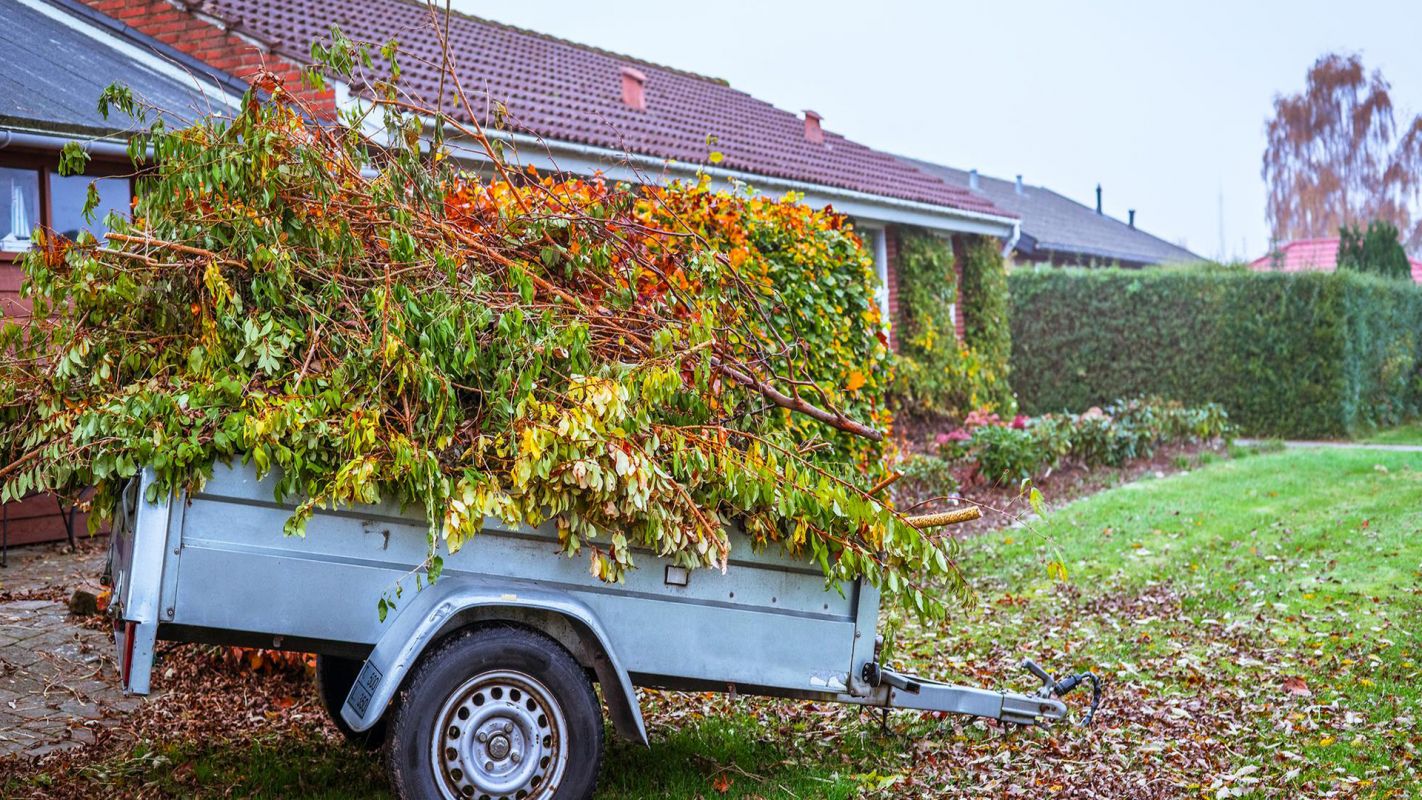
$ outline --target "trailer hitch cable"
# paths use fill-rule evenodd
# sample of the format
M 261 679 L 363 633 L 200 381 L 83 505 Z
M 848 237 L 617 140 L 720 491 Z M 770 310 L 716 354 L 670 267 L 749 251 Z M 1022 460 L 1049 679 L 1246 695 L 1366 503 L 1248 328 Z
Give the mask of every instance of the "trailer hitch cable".
M 1057 680 L 1030 659 L 1025 659 L 1021 665 L 1044 683 L 1038 695 L 1062 697 L 1071 692 L 1084 682 L 1090 682 L 1092 689 L 1092 697 L 1086 714 L 1078 724 L 1083 728 L 1091 724 L 1098 709 L 1102 698 L 1101 682 L 1097 675 L 1089 671 L 1069 676 L 1061 680 Z

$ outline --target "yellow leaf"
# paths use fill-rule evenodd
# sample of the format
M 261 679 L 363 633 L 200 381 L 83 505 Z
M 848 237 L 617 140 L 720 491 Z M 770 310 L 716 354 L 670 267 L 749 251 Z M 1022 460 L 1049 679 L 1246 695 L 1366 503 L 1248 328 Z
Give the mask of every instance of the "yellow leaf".
M 724 159 L 724 155 L 719 151 L 712 151 L 709 155 L 708 160 L 713 164 L 720 164 Z

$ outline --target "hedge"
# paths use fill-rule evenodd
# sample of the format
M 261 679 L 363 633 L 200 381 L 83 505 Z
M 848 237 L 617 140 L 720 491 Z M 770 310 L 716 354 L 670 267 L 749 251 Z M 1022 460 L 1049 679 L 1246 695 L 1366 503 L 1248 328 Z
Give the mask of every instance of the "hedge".
M 1299 438 L 1341 436 L 1403 421 L 1419 410 L 1419 375 L 1422 290 L 1412 284 L 1355 273 L 1300 273 L 1253 272 L 1237 267 L 1201 266 L 1150 270 L 1035 268 L 1011 274 L 1012 383 L 1025 412 L 1079 411 L 1121 397 L 1155 395 L 1194 405 L 1218 401 L 1248 434 Z

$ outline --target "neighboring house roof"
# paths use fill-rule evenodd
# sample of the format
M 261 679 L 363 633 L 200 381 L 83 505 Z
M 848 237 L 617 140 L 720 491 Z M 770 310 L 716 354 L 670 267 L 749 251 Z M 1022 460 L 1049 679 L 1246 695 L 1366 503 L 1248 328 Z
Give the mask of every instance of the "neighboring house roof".
M 836 188 L 1003 218 L 1010 218 L 987 199 L 928 175 L 890 156 L 825 130 L 819 143 L 807 135 L 807 121 L 717 80 L 457 13 L 449 20 L 449 38 L 459 79 L 481 124 L 488 124 L 493 100 L 506 106 L 505 127 L 547 140 L 577 144 L 693 164 L 706 162 L 712 150 L 724 154 L 720 167 L 741 173 Z M 313 41 L 328 39 L 332 24 L 357 41 L 378 43 L 399 39 L 403 88 L 432 101 L 439 93 L 442 57 L 429 5 L 402 0 L 200 0 L 187 6 L 217 18 L 232 29 L 273 44 L 273 49 L 291 58 L 305 58 Z M 624 102 L 623 81 L 627 68 L 644 77 L 644 110 Z M 465 117 L 464 110 L 451 107 L 452 116 Z
M 1019 253 L 1028 258 L 1038 257 L 1046 259 L 1055 254 L 1080 256 L 1082 260 L 1116 261 L 1125 264 L 1155 264 L 1200 261 L 1201 257 L 1187 250 L 1043 187 L 979 175 L 975 192 L 989 200 L 996 206 L 1020 217 L 1022 238 L 1018 245 Z M 966 189 L 971 186 L 971 172 L 915 159 L 905 158 L 907 162 L 952 184 Z
M 113 82 L 128 86 L 138 98 L 178 118 L 190 118 L 223 106 L 239 93 L 241 84 L 229 76 L 221 75 L 139 33 L 115 24 L 81 5 L 58 0 L 13 0 L 0 4 L 0 129 L 41 134 L 104 136 L 129 127 L 127 119 L 115 112 L 108 121 L 98 113 L 97 104 L 102 91 Z M 0 133 L 0 139 L 8 143 L 7 133 Z
M 1317 271 L 1331 272 L 1337 268 L 1337 257 L 1340 241 L 1338 237 L 1295 240 L 1281 246 L 1274 251 L 1252 262 L 1249 267 L 1256 270 L 1276 270 L 1286 272 Z M 1422 284 L 1422 260 L 1410 259 L 1412 280 Z

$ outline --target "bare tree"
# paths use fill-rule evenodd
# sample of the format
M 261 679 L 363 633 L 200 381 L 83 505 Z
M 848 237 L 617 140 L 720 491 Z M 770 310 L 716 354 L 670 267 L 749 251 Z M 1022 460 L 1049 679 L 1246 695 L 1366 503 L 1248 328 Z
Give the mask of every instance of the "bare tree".
M 1275 241 L 1336 236 L 1344 225 L 1364 226 L 1376 219 L 1395 224 L 1410 251 L 1422 250 L 1422 115 L 1399 133 L 1387 82 L 1379 71 L 1367 72 L 1359 55 L 1325 54 L 1308 71 L 1306 88 L 1301 94 L 1275 96 L 1274 115 L 1267 125 L 1267 144 L 1261 172 L 1268 188 L 1267 217 Z

